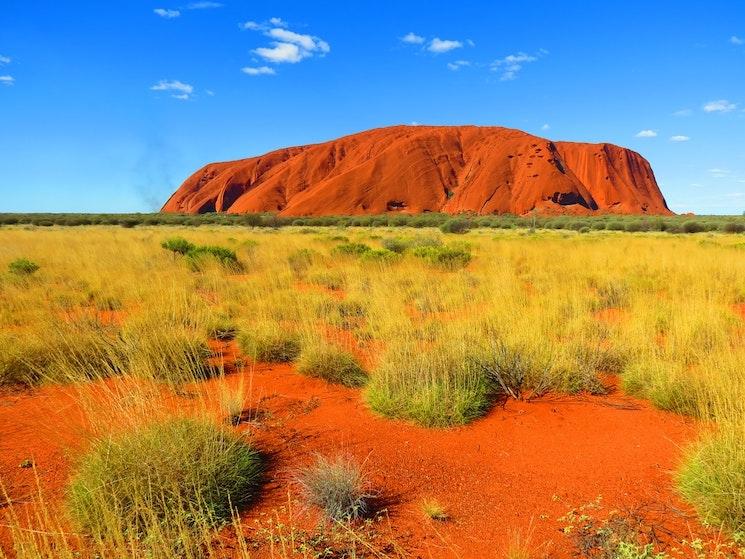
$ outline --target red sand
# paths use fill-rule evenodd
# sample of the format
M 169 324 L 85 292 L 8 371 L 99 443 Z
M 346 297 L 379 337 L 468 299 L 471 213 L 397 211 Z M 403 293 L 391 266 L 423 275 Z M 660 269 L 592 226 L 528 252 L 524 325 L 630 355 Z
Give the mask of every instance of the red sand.
M 497 127 L 456 126 L 395 126 L 366 131 L 321 144 L 286 148 L 257 157 L 207 165 L 188 178 L 162 208 L 166 212 L 199 213 L 215 211 L 234 213 L 277 212 L 281 215 L 339 215 L 436 212 L 510 213 L 522 215 L 530 212 L 583 214 L 602 213 L 635 214 L 670 214 L 649 163 L 638 153 L 610 144 L 554 142 L 513 129 Z
M 649 405 L 618 394 L 605 397 L 548 397 L 530 403 L 511 401 L 492 410 L 486 417 L 467 426 L 445 430 L 429 429 L 376 416 L 365 407 L 358 391 L 299 376 L 291 366 L 256 365 L 255 371 L 228 375 L 229 383 L 237 385 L 242 375 L 250 386 L 250 408 L 259 419 L 239 425 L 272 459 L 268 482 L 258 502 L 243 514 L 248 534 L 257 519 L 266 520 L 287 503 L 287 492 L 299 467 L 313 459 L 314 454 L 348 454 L 365 463 L 372 483 L 388 502 L 391 536 L 416 557 L 497 557 L 516 533 L 532 532 L 533 547 L 541 549 L 538 556 L 571 557 L 571 546 L 558 520 L 567 510 L 603 497 L 604 510 L 645 505 L 675 507 L 686 513 L 668 515 L 665 521 L 681 540 L 700 530 L 689 511 L 674 494 L 671 477 L 682 447 L 696 435 L 696 425 L 686 418 L 652 409 Z M 47 387 L 32 391 L 0 393 L 0 473 L 11 498 L 21 505 L 35 489 L 34 472 L 18 466 L 24 459 L 33 458 L 44 490 L 52 503 L 59 502 L 71 468 L 67 448 L 74 457 L 84 440 L 82 415 L 70 388 Z M 434 497 L 447 508 L 452 520 L 441 523 L 425 520 L 419 507 L 424 497 Z M 298 505 L 290 520 L 297 525 L 313 528 L 317 516 Z M 226 344 L 226 362 L 235 359 L 234 344 Z M 202 389 L 213 392 L 215 380 L 204 383 Z M 177 405 L 188 408 L 188 398 Z

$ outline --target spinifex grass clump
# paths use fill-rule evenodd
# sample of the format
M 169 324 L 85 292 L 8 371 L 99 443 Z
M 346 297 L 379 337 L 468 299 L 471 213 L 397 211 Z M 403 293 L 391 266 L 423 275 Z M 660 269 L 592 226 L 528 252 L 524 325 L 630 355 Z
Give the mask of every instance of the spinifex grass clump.
M 280 328 L 267 328 L 257 327 L 246 329 L 238 338 L 238 344 L 241 350 L 246 356 L 259 362 L 274 363 L 284 363 L 294 361 L 300 353 L 301 347 L 300 338 L 295 332 Z
M 239 436 L 220 427 L 207 420 L 186 418 L 174 418 L 155 423 L 124 434 L 100 440 L 82 457 L 69 485 L 66 502 L 69 513 L 77 527 L 99 541 L 128 542 L 135 548 L 152 544 L 171 545 L 176 555 L 191 532 L 217 526 L 230 520 L 235 508 L 246 504 L 254 494 L 260 479 L 260 461 L 258 453 Z
M 350 521 L 365 517 L 370 513 L 370 500 L 372 496 L 368 489 L 366 480 L 360 467 L 350 459 L 341 456 L 331 459 L 318 455 L 314 464 L 304 470 L 299 477 L 299 483 L 303 494 L 308 503 L 321 509 L 330 520 L 337 521 Z
M 444 427 L 466 423 L 482 415 L 490 405 L 491 385 L 478 362 L 468 353 L 465 343 L 439 342 L 433 347 L 422 347 L 417 344 L 391 347 L 384 355 L 381 362 L 370 378 L 365 394 L 365 399 L 372 409 L 385 416 L 410 420 L 431 427 Z
M 321 378 L 330 382 L 344 385 L 350 387 L 361 387 L 367 382 L 367 374 L 354 356 L 341 348 L 333 346 L 320 345 L 308 347 L 301 352 L 297 362 L 297 369 L 301 374 L 312 377 Z
M 678 476 L 678 487 L 685 498 L 692 503 L 703 520 L 716 528 L 723 527 L 735 533 L 745 533 L 745 444 L 745 425 L 730 424 L 721 426 L 717 432 L 708 434 L 688 451 Z
M 155 323 L 151 320 L 146 319 L 126 324 L 121 334 L 127 356 L 129 372 L 137 376 L 177 385 L 211 376 L 219 372 L 207 362 L 211 352 L 205 338 L 193 329 L 176 324 L 167 324 Z

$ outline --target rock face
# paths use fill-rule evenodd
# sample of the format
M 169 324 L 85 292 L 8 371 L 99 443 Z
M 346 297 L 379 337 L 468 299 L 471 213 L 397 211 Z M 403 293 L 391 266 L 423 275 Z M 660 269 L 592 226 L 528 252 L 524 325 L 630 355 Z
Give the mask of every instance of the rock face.
M 284 215 L 340 215 L 431 212 L 492 214 L 497 213 L 587 214 L 602 213 L 633 214 L 671 214 L 648 162 L 638 153 L 615 145 L 555 142 L 512 129 L 497 127 L 456 126 L 395 126 L 367 131 L 319 144 L 281 149 L 261 156 L 236 161 L 208 164 L 189 177 L 164 205 L 162 211 L 184 213 L 226 212 L 233 213 L 274 212 Z

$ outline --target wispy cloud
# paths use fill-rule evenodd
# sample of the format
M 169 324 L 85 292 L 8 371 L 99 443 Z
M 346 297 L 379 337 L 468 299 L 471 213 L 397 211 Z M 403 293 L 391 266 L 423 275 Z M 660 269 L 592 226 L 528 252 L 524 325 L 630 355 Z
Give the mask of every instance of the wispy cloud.
M 323 56 L 330 52 L 330 45 L 319 37 L 308 34 L 297 33 L 288 29 L 286 23 L 280 18 L 274 17 L 267 22 L 259 23 L 250 20 L 240 25 L 242 29 L 261 32 L 272 40 L 270 46 L 255 48 L 252 52 L 265 61 L 273 64 L 290 63 L 296 63 L 316 55 Z M 249 75 L 266 75 L 275 73 L 271 68 L 264 66 L 259 67 L 247 67 L 242 70 Z M 270 73 L 264 69 L 272 70 Z
M 247 75 L 255 76 L 266 75 L 275 75 L 276 73 L 274 69 L 270 67 L 266 66 L 262 66 L 258 67 L 245 67 L 240 70 Z
M 467 67 L 471 65 L 471 62 L 466 60 L 455 60 L 457 61 L 447 63 L 448 70 L 449 69 L 453 71 L 457 71 L 461 68 L 463 67 Z
M 410 32 L 399 39 L 403 42 L 409 44 L 423 44 L 425 41 L 425 37 L 418 35 L 413 32 Z
M 690 136 L 680 135 L 674 135 L 670 137 L 670 141 L 675 142 L 686 142 L 690 140 Z
M 150 88 L 153 91 L 161 91 L 170 92 L 173 98 L 181 100 L 186 100 L 190 99 L 193 93 L 194 89 L 192 85 L 184 83 L 178 80 L 161 80 Z
M 4 65 L 9 64 L 13 61 L 12 60 L 10 57 L 2 55 L 0 55 L 0 65 Z
M 653 130 L 649 129 L 645 129 L 638 132 L 635 136 L 635 137 L 640 138 L 653 138 L 658 136 L 657 132 Z
M 712 168 L 708 170 L 708 171 L 711 176 L 715 178 L 727 178 L 731 175 L 731 171 L 727 169 L 719 168 Z
M 197 2 L 192 2 L 187 5 L 185 9 L 191 10 L 210 9 L 214 9 L 218 8 L 223 7 L 223 4 L 219 2 L 209 1 L 195 1 Z
M 13 76 L 9 75 L 0 75 L 0 84 L 7 86 L 11 86 L 15 84 L 15 79 Z
M 522 52 L 508 55 L 504 58 L 493 61 L 490 66 L 492 71 L 501 72 L 500 81 L 511 81 L 517 78 L 524 65 L 530 63 L 537 61 L 542 56 L 548 54 L 548 51 L 541 49 L 537 54 L 533 55 Z
M 737 104 L 723 99 L 719 100 L 711 101 L 703 105 L 703 110 L 708 113 L 718 112 L 722 113 L 731 112 L 737 108 Z
M 734 45 L 738 45 L 737 46 L 745 44 L 745 40 L 737 36 L 734 35 L 730 37 L 729 42 Z
M 173 19 L 179 17 L 181 14 L 179 10 L 161 8 L 157 8 L 152 11 L 157 15 L 166 19 Z
M 688 108 L 686 108 L 674 112 L 672 116 L 680 117 L 684 117 L 691 116 L 693 113 L 692 109 Z
M 550 125 L 548 123 L 541 125 L 541 130 L 544 131 L 546 131 L 550 129 Z
M 428 51 L 438 54 L 448 52 L 463 47 L 463 42 L 456 40 L 440 39 L 439 37 L 435 37 L 435 38 L 431 40 L 427 48 Z

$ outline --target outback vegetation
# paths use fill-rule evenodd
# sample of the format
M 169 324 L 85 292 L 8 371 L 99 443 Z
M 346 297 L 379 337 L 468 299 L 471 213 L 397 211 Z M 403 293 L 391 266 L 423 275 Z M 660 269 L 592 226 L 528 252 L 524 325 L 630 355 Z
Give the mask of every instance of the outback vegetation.
M 70 435 L 59 463 L 45 470 L 35 457 L 0 464 L 16 473 L 1 478 L 5 505 L 0 510 L 0 555 L 26 557 L 346 557 L 405 556 L 405 547 L 387 536 L 385 501 L 384 475 L 372 487 L 363 462 L 370 448 L 342 458 L 331 441 L 322 454 L 304 450 L 302 437 L 270 438 L 273 418 L 259 407 L 278 395 L 252 389 L 255 377 L 288 370 L 297 383 L 324 383 L 364 409 L 368 417 L 458 439 L 462 430 L 510 402 L 534 402 L 553 397 L 603 397 L 618 388 L 663 410 L 690 418 L 698 437 L 684 449 L 672 483 L 703 524 L 721 536 L 720 557 L 736 557 L 745 536 L 745 241 L 742 218 L 551 218 L 407 216 L 284 219 L 264 216 L 2 216 L 0 224 L 0 395 L 10 410 L 18 398 L 61 398 L 69 408 L 53 436 Z M 669 546 L 693 550 L 688 533 L 675 534 L 672 542 L 647 541 L 641 531 L 609 531 L 577 514 L 572 519 L 573 544 L 583 557 L 663 557 Z M 275 474 L 284 480 L 276 507 L 292 518 L 293 502 L 323 520 L 321 528 L 296 527 L 285 517 L 253 527 L 252 511 L 261 504 L 264 481 Z M 414 501 L 415 517 L 439 531 L 457 527 L 456 514 L 442 494 Z M 275 460 L 292 444 L 305 466 L 285 479 Z M 311 400 L 288 408 L 292 414 L 310 414 L 323 401 Z M 511 556 L 540 557 L 531 546 L 516 546 Z M 21 490 L 17 480 L 25 474 L 34 476 Z M 77 225 L 76 230 L 46 225 Z

